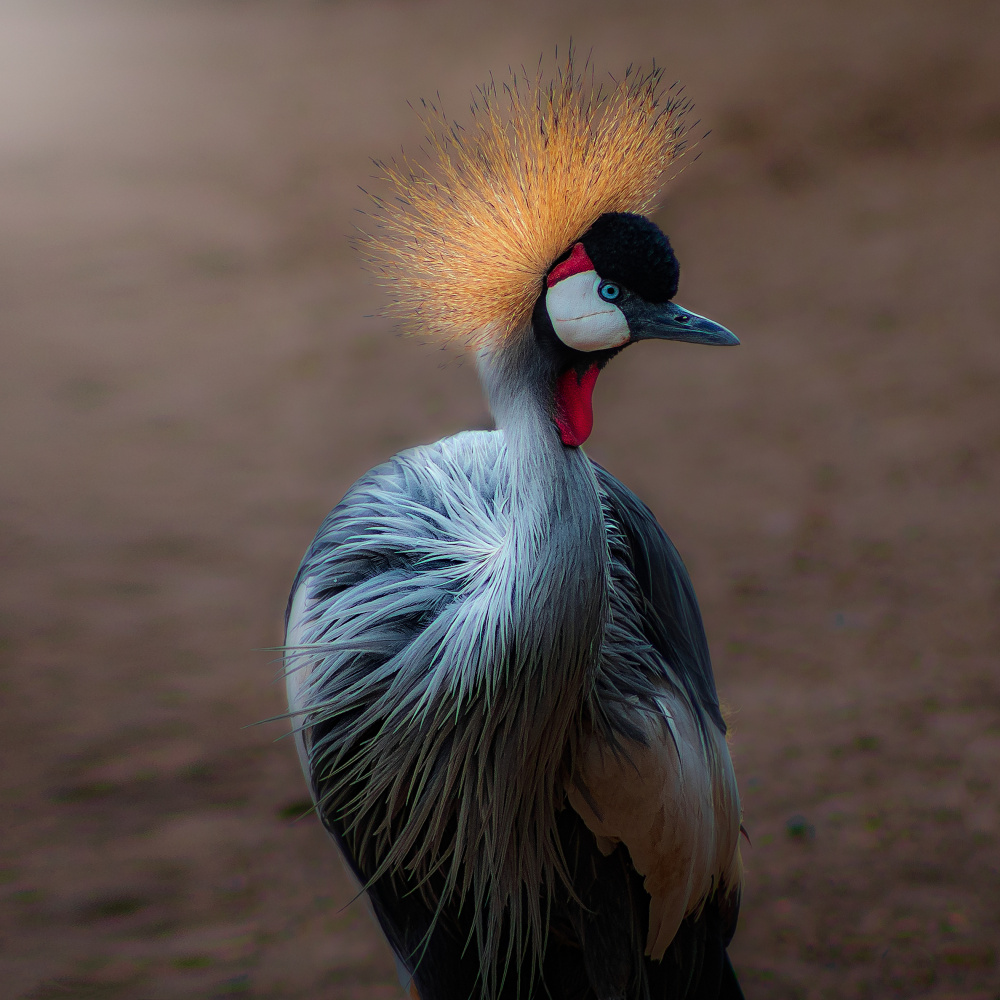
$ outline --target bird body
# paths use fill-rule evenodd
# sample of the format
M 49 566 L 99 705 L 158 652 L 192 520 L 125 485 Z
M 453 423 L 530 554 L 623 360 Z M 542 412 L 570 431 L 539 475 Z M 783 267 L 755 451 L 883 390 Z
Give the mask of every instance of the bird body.
M 735 927 L 741 881 L 739 800 L 697 602 L 683 562 L 647 507 L 580 449 L 593 423 L 591 392 L 600 369 L 629 342 L 650 337 L 734 344 L 727 330 L 672 303 L 678 268 L 668 241 L 652 223 L 636 213 L 599 211 L 545 265 L 528 301 L 470 335 L 497 430 L 465 433 L 401 453 L 359 479 L 328 517 L 303 560 L 290 597 L 286 641 L 287 684 L 301 758 L 319 813 L 365 893 L 396 957 L 402 981 L 423 1000 L 549 995 L 557 999 L 741 997 L 725 949 Z

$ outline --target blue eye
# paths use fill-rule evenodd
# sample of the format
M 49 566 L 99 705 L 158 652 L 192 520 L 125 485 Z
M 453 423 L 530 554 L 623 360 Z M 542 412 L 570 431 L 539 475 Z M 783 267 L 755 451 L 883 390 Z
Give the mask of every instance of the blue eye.
M 612 282 L 606 281 L 601 283 L 598 289 L 599 295 L 605 300 L 610 302 L 615 300 L 620 297 L 621 291 L 620 286 Z

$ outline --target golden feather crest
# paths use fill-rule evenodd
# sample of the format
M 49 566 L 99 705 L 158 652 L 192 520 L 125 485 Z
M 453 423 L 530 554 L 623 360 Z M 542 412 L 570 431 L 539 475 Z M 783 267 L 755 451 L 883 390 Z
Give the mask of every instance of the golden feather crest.
M 684 150 L 684 115 L 691 105 L 678 89 L 664 86 L 662 69 L 627 70 L 623 79 L 598 85 L 589 62 L 578 73 L 572 48 L 556 75 L 547 81 L 540 67 L 534 78 L 513 73 L 499 87 L 495 81 L 478 88 L 467 127 L 451 122 L 439 107 L 424 101 L 421 116 L 427 131 L 426 164 L 407 159 L 376 163 L 388 194 L 370 194 L 376 208 L 369 215 L 375 225 L 358 240 L 361 254 L 391 295 L 385 314 L 398 318 L 405 331 L 461 340 L 476 348 L 525 328 L 548 271 L 604 212 L 648 213 L 656 204 L 670 164 Z

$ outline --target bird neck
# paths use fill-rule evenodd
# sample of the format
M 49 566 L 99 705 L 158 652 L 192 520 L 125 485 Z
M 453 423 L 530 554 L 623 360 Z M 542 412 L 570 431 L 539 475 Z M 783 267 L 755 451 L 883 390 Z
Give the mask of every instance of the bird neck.
M 600 495 L 592 465 L 581 449 L 563 445 L 552 415 L 552 379 L 530 336 L 479 357 L 480 373 L 498 429 L 504 436 L 509 478 L 510 523 L 513 536 L 515 595 L 513 622 L 519 638 L 532 652 L 526 659 L 561 676 L 565 692 L 581 693 L 595 673 L 607 614 L 608 552 Z

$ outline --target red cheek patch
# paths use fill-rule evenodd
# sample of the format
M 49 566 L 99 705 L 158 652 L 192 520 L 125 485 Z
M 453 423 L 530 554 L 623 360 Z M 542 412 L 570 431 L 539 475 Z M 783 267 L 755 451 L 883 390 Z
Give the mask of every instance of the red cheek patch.
M 568 277 L 578 273 L 594 270 L 594 266 L 586 252 L 583 244 L 579 242 L 574 245 L 570 255 L 567 259 L 556 266 L 548 275 L 546 281 L 549 288 Z
M 559 429 L 562 442 L 566 447 L 580 447 L 590 436 L 593 426 L 592 394 L 599 372 L 598 365 L 592 364 L 581 377 L 573 368 L 558 376 L 555 389 L 555 421 Z

